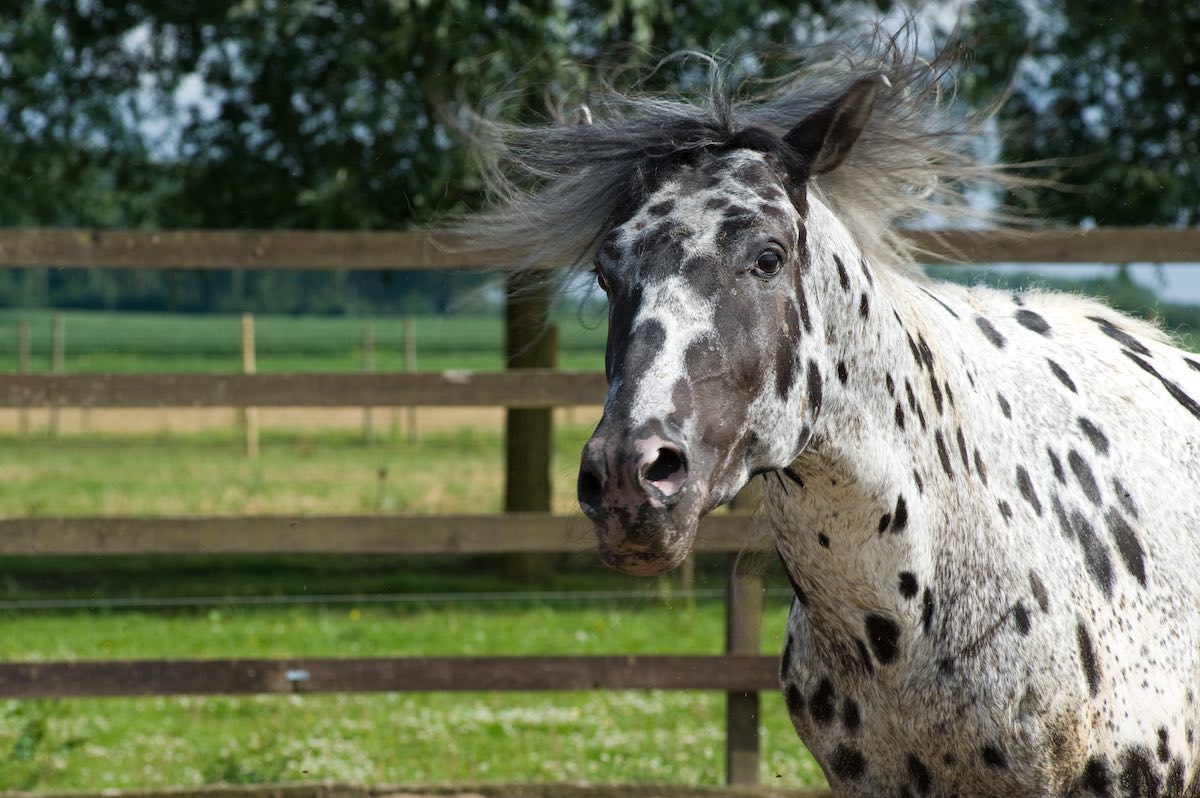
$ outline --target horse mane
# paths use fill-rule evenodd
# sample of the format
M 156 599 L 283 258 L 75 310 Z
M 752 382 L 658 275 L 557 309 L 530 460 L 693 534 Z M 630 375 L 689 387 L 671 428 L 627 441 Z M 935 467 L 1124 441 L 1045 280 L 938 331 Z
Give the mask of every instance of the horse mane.
M 940 218 L 995 223 L 1003 217 L 973 208 L 967 201 L 967 189 L 986 181 L 1008 188 L 1021 182 L 1003 167 L 979 162 L 971 150 L 994 107 L 969 117 L 959 108 L 950 74 L 959 51 L 945 46 L 932 59 L 919 56 L 916 28 L 911 22 L 890 35 L 877 26 L 855 37 L 836 39 L 780 61 L 796 67 L 772 81 L 745 76 L 741 59 L 726 62 L 694 52 L 677 53 L 660 63 L 698 60 L 707 68 L 699 90 L 683 94 L 623 93 L 608 84 L 577 121 L 559 117 L 539 125 L 513 125 L 477 117 L 473 139 L 492 205 L 454 227 L 458 247 L 486 254 L 489 263 L 511 268 L 588 263 L 601 233 L 631 213 L 674 165 L 705 152 L 736 146 L 755 127 L 777 137 L 845 91 L 857 78 L 882 73 L 891 85 L 880 92 L 873 115 L 846 161 L 836 170 L 811 180 L 809 186 L 855 236 L 865 255 L 879 264 L 909 265 L 918 256 L 898 228 L 936 213 Z

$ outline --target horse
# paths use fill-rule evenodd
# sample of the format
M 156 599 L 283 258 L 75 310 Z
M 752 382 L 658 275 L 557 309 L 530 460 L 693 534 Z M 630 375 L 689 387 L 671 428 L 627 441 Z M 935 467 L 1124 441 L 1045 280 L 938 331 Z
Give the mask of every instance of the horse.
M 1200 363 L 1156 328 L 1087 298 L 1034 290 L 1013 292 L 943 283 L 924 276 L 900 226 L 927 213 L 971 213 L 963 188 L 979 177 L 1003 182 L 1009 173 L 971 157 L 972 122 L 949 107 L 946 67 L 884 35 L 811 52 L 799 68 L 755 93 L 732 88 L 723 67 L 715 65 L 706 97 L 611 92 L 572 119 L 489 127 L 486 164 L 497 202 L 470 224 L 492 251 L 511 251 L 513 262 L 589 261 L 608 300 L 607 389 L 602 419 L 582 451 L 577 493 L 606 565 L 633 575 L 663 574 L 690 554 L 699 519 L 759 478 L 770 534 L 794 591 L 779 674 L 793 726 L 839 796 L 1034 796 L 1199 795 L 1200 644 Z

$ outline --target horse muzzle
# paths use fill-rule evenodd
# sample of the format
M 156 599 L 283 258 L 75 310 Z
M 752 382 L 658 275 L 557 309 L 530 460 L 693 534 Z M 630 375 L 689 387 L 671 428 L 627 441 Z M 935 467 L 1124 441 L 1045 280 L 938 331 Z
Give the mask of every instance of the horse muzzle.
M 600 556 L 609 567 L 633 575 L 656 575 L 676 567 L 690 552 L 706 491 L 683 443 L 657 432 L 621 437 L 604 434 L 602 425 L 584 447 L 578 479 L 578 496 L 582 509 L 595 526 Z

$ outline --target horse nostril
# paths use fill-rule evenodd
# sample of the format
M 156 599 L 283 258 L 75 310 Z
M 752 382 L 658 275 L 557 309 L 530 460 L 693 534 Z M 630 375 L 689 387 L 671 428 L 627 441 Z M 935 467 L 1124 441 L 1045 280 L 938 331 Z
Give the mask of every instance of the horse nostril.
M 585 510 L 592 509 L 598 509 L 602 506 L 603 494 L 602 480 L 585 464 L 580 469 L 577 486 L 578 499 Z
M 644 478 L 651 482 L 657 482 L 669 479 L 674 474 L 684 468 L 684 464 L 681 455 L 676 451 L 666 448 L 660 448 L 657 452 L 657 458 L 647 466 L 644 472 Z

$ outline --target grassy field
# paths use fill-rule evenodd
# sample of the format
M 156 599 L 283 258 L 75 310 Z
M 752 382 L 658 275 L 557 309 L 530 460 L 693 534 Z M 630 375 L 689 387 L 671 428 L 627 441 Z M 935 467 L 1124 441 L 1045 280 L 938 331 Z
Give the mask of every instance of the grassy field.
M 369 783 L 480 780 L 658 781 L 717 785 L 723 777 L 723 699 L 717 694 L 653 692 L 583 694 L 412 694 L 0 702 L 0 787 L 37 789 L 165 786 L 231 782 L 338 779 Z M 314 655 L 661 652 L 664 630 L 671 629 L 670 653 L 716 653 L 721 639 L 721 607 L 703 602 L 693 607 L 646 603 L 589 607 L 496 606 L 227 609 L 172 614 L 31 615 L 4 619 L 1 649 L 5 658 L 258 655 Z M 791 731 L 780 699 L 772 693 L 763 699 L 763 780 L 782 785 L 820 784 L 820 774 Z M 778 647 L 785 602 L 778 600 L 765 617 L 768 647 Z
M 241 370 L 241 316 L 230 314 L 196 315 L 122 312 L 64 311 L 66 370 L 70 373 L 107 372 L 233 372 Z M 363 366 L 363 328 L 371 326 L 375 343 L 375 370 L 403 371 L 405 343 L 403 318 L 397 317 L 365 318 L 261 315 L 254 318 L 258 370 L 265 373 L 306 371 L 339 372 L 359 371 Z M 499 315 L 414 316 L 418 370 L 477 369 L 503 369 L 504 322 Z M 560 333 L 560 369 L 602 370 L 606 327 L 605 319 L 565 310 L 555 321 Z M 17 363 L 18 322 L 28 321 L 31 333 L 31 370 L 45 372 L 51 368 L 51 312 L 0 310 L 0 363 L 8 362 L 1 370 L 15 370 Z
M 629 692 L 586 694 L 412 694 L 0 702 L 0 788 L 69 789 L 340 779 L 374 783 L 493 780 L 659 781 L 717 785 L 723 778 L 723 697 L 714 693 Z M 268 606 L 218 605 L 172 608 L 63 610 L 0 608 L 0 660 L 246 656 L 336 656 L 618 653 L 716 653 L 723 642 L 723 607 L 718 601 L 673 599 L 673 580 L 636 580 L 605 571 L 591 554 L 561 557 L 554 576 L 538 587 L 567 592 L 564 601 L 404 600 L 415 593 L 529 590 L 508 580 L 489 558 L 23 558 L 0 559 L 0 601 L 131 598 L 343 595 L 342 603 Z M 0 440 L 0 515 L 494 511 L 500 507 L 501 438 L 494 432 L 476 430 L 425 434 L 415 445 L 392 439 L 367 447 L 347 433 L 267 435 L 258 461 L 246 461 L 233 433 L 173 437 L 79 436 L 57 442 L 11 437 Z M 763 780 L 786 785 L 820 784 L 819 770 L 797 741 L 777 695 L 763 697 Z M 587 429 L 566 427 L 557 432 L 554 467 L 556 505 L 571 507 L 576 456 Z M 787 601 L 774 591 L 764 621 L 764 651 L 779 650 Z M 697 587 L 719 590 L 725 578 L 720 558 L 699 562 Z M 634 591 L 629 599 L 584 600 L 568 594 L 579 589 Z M 397 599 L 373 604 L 379 594 L 394 594 Z

